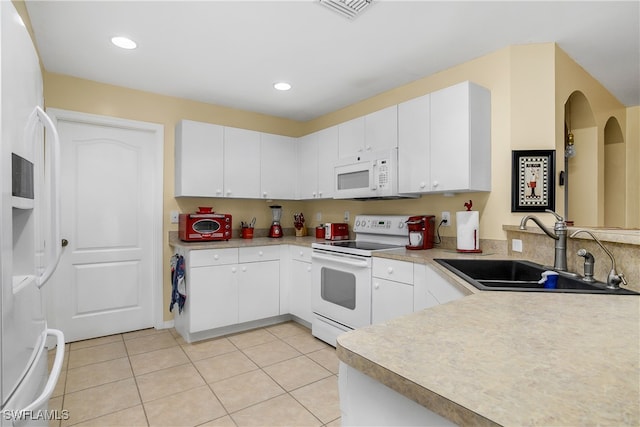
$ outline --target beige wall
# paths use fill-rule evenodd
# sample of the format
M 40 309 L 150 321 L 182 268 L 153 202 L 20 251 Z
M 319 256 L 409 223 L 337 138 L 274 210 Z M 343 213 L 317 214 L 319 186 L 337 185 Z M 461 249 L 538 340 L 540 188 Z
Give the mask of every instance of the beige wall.
M 572 85 L 568 76 L 577 67 L 552 43 L 508 47 L 398 88 L 305 123 L 123 88 L 45 72 L 45 100 L 48 107 L 119 117 L 162 124 L 165 128 L 164 161 L 164 261 L 172 255 L 165 235 L 178 227 L 169 223 L 169 212 L 173 210 L 188 212 L 199 206 L 213 206 L 216 211 L 232 213 L 237 222 L 257 216 L 257 228 L 268 227 L 270 220 L 269 203 L 261 200 L 174 198 L 174 172 L 173 157 L 175 124 L 182 118 L 293 136 L 300 136 L 385 107 L 402 102 L 465 80 L 470 80 L 492 90 L 492 191 L 488 193 L 472 193 L 453 196 L 429 195 L 413 200 L 381 201 L 275 201 L 283 205 L 283 226 L 292 227 L 292 212 L 304 212 L 310 227 L 317 225 L 317 214 L 322 216 L 321 222 L 342 221 L 344 211 L 349 211 L 351 216 L 364 213 L 378 214 L 420 213 L 440 215 L 443 210 L 454 212 L 463 209 L 464 202 L 473 199 L 474 210 L 480 210 L 480 238 L 505 240 L 506 236 L 502 229 L 502 224 L 517 224 L 522 215 L 510 213 L 511 149 L 561 149 L 564 99 L 577 88 L 590 94 L 594 82 L 581 75 L 584 84 Z M 610 101 L 611 96 L 597 92 L 611 110 L 624 112 L 619 103 Z M 164 295 L 168 298 L 170 289 L 168 268 L 164 268 Z M 440 229 L 443 236 L 455 237 L 455 223 L 450 227 Z M 555 68 L 558 61 L 565 68 L 560 72 Z M 172 318 L 165 305 L 165 319 Z M 618 118 L 624 130 L 626 118 Z M 544 220 L 551 224 L 551 216 L 544 215 Z M 561 91 L 557 88 L 558 80 L 562 80 Z M 562 193 L 557 192 L 561 208 Z M 597 96 L 592 102 L 597 104 L 600 100 Z

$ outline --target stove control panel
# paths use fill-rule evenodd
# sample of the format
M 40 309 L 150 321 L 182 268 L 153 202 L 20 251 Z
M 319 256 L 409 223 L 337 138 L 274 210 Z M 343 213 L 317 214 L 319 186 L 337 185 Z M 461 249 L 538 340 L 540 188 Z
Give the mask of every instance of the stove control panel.
M 406 222 L 410 216 L 373 215 L 359 215 L 355 217 L 353 231 L 356 233 L 378 234 L 387 235 L 395 235 L 404 236 L 408 235 Z

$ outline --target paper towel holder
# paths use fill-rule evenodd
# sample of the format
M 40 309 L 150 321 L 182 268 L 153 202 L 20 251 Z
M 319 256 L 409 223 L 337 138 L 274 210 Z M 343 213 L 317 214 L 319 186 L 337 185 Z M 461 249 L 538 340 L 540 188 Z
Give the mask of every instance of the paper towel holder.
M 479 215 L 478 211 L 471 211 L 472 205 L 472 200 L 463 204 L 467 211 L 456 212 L 457 240 L 457 246 L 456 251 L 460 253 L 483 253 L 479 246 Z

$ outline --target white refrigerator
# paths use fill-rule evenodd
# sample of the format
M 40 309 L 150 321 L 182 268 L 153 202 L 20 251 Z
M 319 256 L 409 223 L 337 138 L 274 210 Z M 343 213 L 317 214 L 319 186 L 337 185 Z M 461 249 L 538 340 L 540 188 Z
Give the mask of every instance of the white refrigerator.
M 0 0 L 0 149 L 0 228 L 1 313 L 0 322 L 0 395 L 1 401 L 0 426 L 29 425 L 48 425 L 49 420 L 62 418 L 65 414 L 48 410 L 48 402 L 61 370 L 64 356 L 64 336 L 60 331 L 47 328 L 41 290 L 53 272 L 60 256 L 58 183 L 59 165 L 59 145 L 55 128 L 43 109 L 43 84 L 38 56 L 28 32 L 11 1 Z M 47 345 L 56 344 L 54 362 L 49 372 Z

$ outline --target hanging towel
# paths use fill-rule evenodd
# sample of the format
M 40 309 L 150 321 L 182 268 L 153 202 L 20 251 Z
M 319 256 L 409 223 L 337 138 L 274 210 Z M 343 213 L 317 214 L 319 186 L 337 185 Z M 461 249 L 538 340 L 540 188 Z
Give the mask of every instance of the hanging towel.
M 178 310 L 180 315 L 182 313 L 187 296 L 186 289 L 185 270 L 184 257 L 180 255 L 176 254 L 171 259 L 171 269 L 172 291 L 171 303 L 169 308 L 170 312 L 173 310 L 174 304 L 178 303 Z

